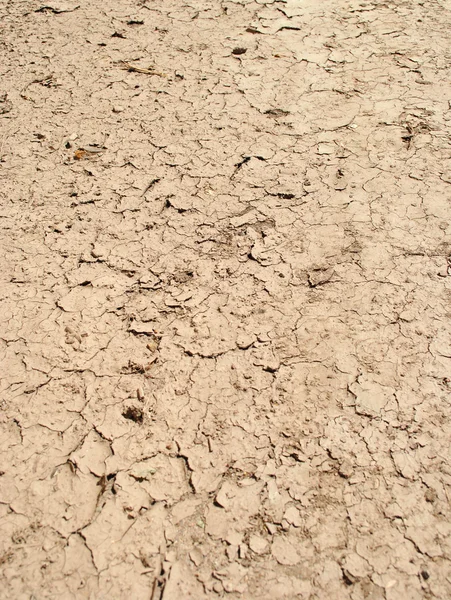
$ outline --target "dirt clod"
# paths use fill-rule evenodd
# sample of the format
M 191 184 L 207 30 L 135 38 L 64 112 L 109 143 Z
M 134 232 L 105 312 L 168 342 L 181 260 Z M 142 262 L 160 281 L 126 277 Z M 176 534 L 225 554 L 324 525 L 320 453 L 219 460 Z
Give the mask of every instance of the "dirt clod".
M 142 424 L 143 422 L 144 415 L 143 411 L 140 407 L 134 406 L 129 406 L 123 411 L 122 416 L 126 419 L 132 420 L 136 423 Z
M 189 0 L 25 0 L 1 2 L 0 86 L 0 600 L 37 598 L 135 600 L 324 600 L 441 600 L 451 598 L 451 469 L 449 465 L 451 364 L 451 127 L 449 37 L 451 21 L 450 0 Z

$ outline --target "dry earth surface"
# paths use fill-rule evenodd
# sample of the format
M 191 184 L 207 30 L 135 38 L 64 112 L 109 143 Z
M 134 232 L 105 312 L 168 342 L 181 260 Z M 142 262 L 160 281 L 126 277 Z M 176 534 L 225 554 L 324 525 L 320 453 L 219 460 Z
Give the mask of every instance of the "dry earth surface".
M 175 600 L 216 598 L 397 600 L 451 598 L 450 449 L 451 333 L 450 1 L 385 0 L 2 0 L 0 82 L 1 272 L 0 599 L 89 599 Z

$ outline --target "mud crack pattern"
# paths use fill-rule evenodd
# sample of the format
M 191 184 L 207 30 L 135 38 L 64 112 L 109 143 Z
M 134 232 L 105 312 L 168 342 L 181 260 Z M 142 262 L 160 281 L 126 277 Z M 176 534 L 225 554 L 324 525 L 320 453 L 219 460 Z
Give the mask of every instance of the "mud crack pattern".
M 0 116 L 1 271 L 0 598 L 177 600 L 190 598 L 412 600 L 451 598 L 450 540 L 451 232 L 449 219 L 451 192 L 449 1 L 184 0 L 5 0 L 2 6 Z

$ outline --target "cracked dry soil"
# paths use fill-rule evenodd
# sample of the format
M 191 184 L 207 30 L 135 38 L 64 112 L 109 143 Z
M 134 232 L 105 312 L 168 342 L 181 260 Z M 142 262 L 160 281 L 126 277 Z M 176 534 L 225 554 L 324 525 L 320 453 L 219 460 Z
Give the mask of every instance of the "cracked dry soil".
M 1 4 L 0 171 L 1 280 L 0 599 L 182 600 L 187 599 L 418 600 L 451 598 L 451 552 L 450 495 L 451 282 L 450 1 L 400 0 L 3 0 Z

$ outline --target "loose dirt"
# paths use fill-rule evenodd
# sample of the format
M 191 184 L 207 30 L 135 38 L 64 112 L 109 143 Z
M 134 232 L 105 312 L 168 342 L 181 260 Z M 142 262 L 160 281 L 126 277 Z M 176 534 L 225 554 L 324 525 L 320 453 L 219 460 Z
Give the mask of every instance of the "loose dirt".
M 418 600 L 451 598 L 450 444 L 451 336 L 451 180 L 450 1 L 354 0 L 2 0 L 0 126 L 1 327 L 0 599 L 182 600 L 187 599 Z

